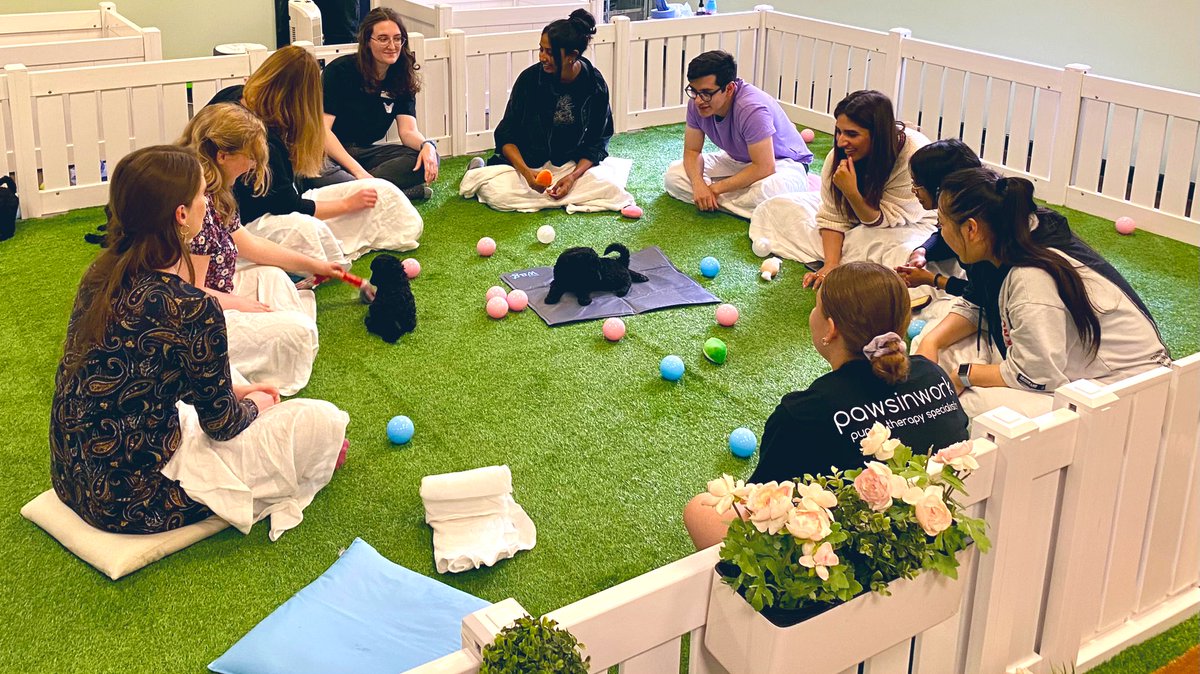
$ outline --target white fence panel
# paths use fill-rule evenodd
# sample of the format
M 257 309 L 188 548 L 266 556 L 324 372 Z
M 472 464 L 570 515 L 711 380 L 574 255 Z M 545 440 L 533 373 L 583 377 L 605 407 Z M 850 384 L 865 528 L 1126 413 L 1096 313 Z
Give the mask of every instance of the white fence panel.
M 104 2 L 95 10 L 4 15 L 4 24 L 0 29 L 0 66 L 21 63 L 31 70 L 56 69 L 157 60 L 161 59 L 161 37 L 155 28 L 143 29 L 118 13 L 113 3 Z

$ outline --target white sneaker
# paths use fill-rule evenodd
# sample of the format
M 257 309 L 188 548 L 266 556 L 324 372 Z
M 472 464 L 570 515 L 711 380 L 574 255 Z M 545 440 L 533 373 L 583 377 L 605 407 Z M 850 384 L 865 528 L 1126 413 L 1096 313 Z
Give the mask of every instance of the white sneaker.
M 468 171 L 476 169 L 481 168 L 485 165 L 485 161 L 482 157 L 474 157 L 469 161 L 467 169 Z

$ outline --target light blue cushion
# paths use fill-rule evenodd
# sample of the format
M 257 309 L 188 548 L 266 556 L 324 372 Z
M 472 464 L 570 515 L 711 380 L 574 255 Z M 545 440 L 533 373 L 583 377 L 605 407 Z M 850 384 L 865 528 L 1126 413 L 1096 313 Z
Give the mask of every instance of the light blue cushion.
M 359 538 L 349 548 L 328 570 L 264 619 L 208 668 L 220 674 L 292 674 L 342 672 L 396 674 L 461 649 L 461 620 L 490 603 L 391 562 Z

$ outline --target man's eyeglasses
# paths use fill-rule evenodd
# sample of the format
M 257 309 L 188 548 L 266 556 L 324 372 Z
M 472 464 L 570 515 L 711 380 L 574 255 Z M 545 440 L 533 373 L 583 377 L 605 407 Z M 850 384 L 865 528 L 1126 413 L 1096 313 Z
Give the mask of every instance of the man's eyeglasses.
M 698 98 L 702 101 L 706 103 L 710 102 L 713 96 L 723 91 L 723 89 L 707 90 L 697 90 L 690 86 L 684 87 L 684 92 L 687 97 L 694 100 Z
M 372 41 L 381 46 L 394 45 L 398 47 L 401 47 L 406 43 L 402 36 L 395 36 L 391 37 L 387 36 L 379 36 L 371 38 Z

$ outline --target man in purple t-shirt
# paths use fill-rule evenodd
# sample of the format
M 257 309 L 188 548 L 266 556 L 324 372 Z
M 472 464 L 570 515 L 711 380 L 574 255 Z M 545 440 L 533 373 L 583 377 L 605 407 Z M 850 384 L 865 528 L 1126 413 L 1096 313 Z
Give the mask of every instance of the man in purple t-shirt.
M 809 191 L 807 167 L 814 157 L 777 101 L 761 90 L 737 78 L 736 63 L 731 55 L 722 51 L 711 51 L 699 55 L 689 63 L 687 75 L 689 86 L 684 90 L 689 98 L 683 160 L 672 164 L 664 178 L 665 190 L 674 198 L 695 203 L 701 211 L 725 210 L 747 219 L 759 203 L 777 194 Z M 701 153 L 706 137 L 722 151 L 708 154 Z

